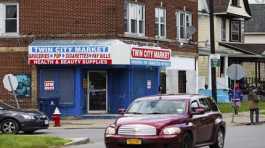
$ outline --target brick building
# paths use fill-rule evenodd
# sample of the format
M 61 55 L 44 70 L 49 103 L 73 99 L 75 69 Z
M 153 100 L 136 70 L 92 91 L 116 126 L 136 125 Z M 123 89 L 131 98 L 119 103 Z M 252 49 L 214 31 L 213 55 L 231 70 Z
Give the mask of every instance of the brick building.
M 20 84 L 18 89 L 19 101 L 22 107 L 35 108 L 42 102 L 53 99 L 65 115 L 78 115 L 90 112 L 116 112 L 119 107 L 127 107 L 132 100 L 140 96 L 156 94 L 160 84 L 175 87 L 167 92 L 182 92 L 190 90 L 185 79 L 189 79 L 189 71 L 196 71 L 197 44 L 197 0 L 178 0 L 174 1 L 158 0 L 153 1 L 147 0 L 34 0 L 0 0 L 0 49 L 1 55 L 0 74 L 1 78 L 7 73 L 12 73 L 16 75 Z M 12 97 L 0 84 L 0 99 L 13 105 Z M 167 85 L 164 81 L 160 82 L 160 70 L 167 74 Z M 140 55 L 149 51 L 150 55 L 146 54 Z

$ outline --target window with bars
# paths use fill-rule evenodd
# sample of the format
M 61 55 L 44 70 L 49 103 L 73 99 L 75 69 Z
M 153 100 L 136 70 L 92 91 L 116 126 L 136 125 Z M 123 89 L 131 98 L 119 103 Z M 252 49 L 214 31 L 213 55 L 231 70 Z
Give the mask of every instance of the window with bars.
M 4 34 L 2 35 L 9 34 L 18 33 L 18 4 L 10 4 L 6 3 L 4 4 L 0 4 L 0 34 Z
M 128 2 L 129 1 L 125 1 L 124 4 L 124 31 L 127 33 L 134 34 L 142 36 L 144 36 L 145 32 L 145 6 L 141 4 Z
M 190 30 L 192 26 L 192 13 L 191 13 L 187 11 L 177 11 L 176 16 L 176 36 L 177 40 L 187 40 L 192 39 L 192 34 Z
M 230 30 L 230 41 L 233 42 L 240 42 L 241 40 L 241 21 L 237 20 L 233 20 L 231 21 Z
M 156 37 L 161 38 L 166 38 L 166 9 L 162 8 L 155 8 L 155 33 Z

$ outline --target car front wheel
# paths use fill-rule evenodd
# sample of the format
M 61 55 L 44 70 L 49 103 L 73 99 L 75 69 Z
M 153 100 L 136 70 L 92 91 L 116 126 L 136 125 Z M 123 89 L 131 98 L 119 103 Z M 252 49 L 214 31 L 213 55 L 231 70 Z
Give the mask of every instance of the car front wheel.
M 220 129 L 219 128 L 216 139 L 214 144 L 209 147 L 212 148 L 223 148 L 224 147 L 224 143 L 225 137 L 224 139 L 225 135 L 224 137 L 224 132 Z
M 19 129 L 19 125 L 18 124 L 15 120 L 11 119 L 9 119 L 2 121 L 2 123 L 0 125 L 1 125 L 1 129 L 2 133 L 9 134 L 15 134 L 17 133 Z

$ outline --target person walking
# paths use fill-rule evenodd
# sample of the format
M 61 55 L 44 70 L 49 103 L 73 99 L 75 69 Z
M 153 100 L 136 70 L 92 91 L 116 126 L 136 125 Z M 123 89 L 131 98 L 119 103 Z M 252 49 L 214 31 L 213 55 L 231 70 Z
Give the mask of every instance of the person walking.
M 253 86 L 252 88 L 249 92 L 248 97 L 249 104 L 250 116 L 250 121 L 252 125 L 259 123 L 259 106 L 258 108 L 259 99 L 257 95 L 257 89 L 253 89 L 255 88 Z M 254 123 L 254 113 L 255 111 L 255 115 L 256 123 Z
M 232 90 L 230 90 L 229 95 L 230 100 L 232 104 L 232 106 L 234 110 L 234 114 L 237 115 L 238 115 L 240 105 L 243 98 L 243 94 L 239 86 L 239 84 L 236 84 L 234 89 Z

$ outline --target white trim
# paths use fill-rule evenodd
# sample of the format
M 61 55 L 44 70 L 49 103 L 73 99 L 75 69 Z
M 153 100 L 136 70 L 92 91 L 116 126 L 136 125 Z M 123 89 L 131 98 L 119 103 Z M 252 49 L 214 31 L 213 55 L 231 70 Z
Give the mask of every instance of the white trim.
M 244 32 L 245 35 L 265 35 L 265 32 Z
M 226 23 L 227 21 L 225 17 L 224 17 L 222 18 L 221 19 L 221 41 L 227 41 L 227 35 L 226 37 L 227 29 L 227 24 Z
M 0 18 L 0 21 L 2 21 L 2 26 L 3 24 L 2 28 L 3 28 L 2 33 L 0 29 L 0 38 L 3 37 L 19 37 L 19 4 L 17 3 L 0 3 L 1 6 L 2 4 L 3 8 L 4 9 L 0 10 L 0 13 L 2 13 L 3 18 Z M 17 11 L 16 24 L 17 22 L 16 26 L 17 28 L 16 30 L 17 32 L 6 33 L 6 23 L 5 25 L 6 21 L 6 6 L 13 6 L 11 5 L 16 5 Z
M 155 36 L 157 40 L 158 39 L 166 39 L 167 35 L 167 26 L 166 19 L 167 21 L 166 16 L 167 16 L 166 13 L 166 9 L 164 8 L 155 8 L 155 25 L 158 24 L 158 35 Z M 161 27 L 162 23 L 164 26 L 164 36 L 161 36 L 161 30 L 162 32 Z M 161 15 L 164 15 L 164 22 L 162 22 L 160 18 L 161 18 Z M 158 17 L 158 22 L 156 22 L 156 18 Z M 157 15 L 159 16 L 156 16 Z
M 187 27 L 190 27 L 186 25 L 188 24 L 186 23 L 190 23 L 190 26 L 192 26 L 192 12 L 180 10 L 177 10 L 176 15 L 176 29 L 177 33 L 176 36 L 176 40 L 178 40 L 180 42 L 187 42 L 190 38 L 191 40 L 192 36 L 189 38 L 186 36 L 188 35 L 187 31 Z M 181 14 L 184 14 L 183 23 L 184 26 L 181 27 L 184 27 L 184 38 L 179 37 L 181 36 L 180 33 L 181 29 L 179 28 L 181 28 L 180 21 L 181 20 L 180 17 Z M 187 18 L 188 16 L 190 20 L 189 21 L 191 22 L 187 22 Z
M 87 112 L 90 113 L 107 113 L 108 111 L 108 72 L 103 70 L 98 70 L 96 71 L 87 71 L 87 87 L 88 85 L 87 90 Z M 105 89 L 106 93 L 106 100 L 105 98 L 106 104 L 106 110 L 95 110 L 91 111 L 89 107 L 90 103 L 90 99 L 89 88 L 89 81 L 90 83 L 89 77 L 89 73 L 90 73 L 93 72 L 104 72 L 106 77 L 106 91 Z
M 137 3 L 128 2 L 128 5 L 123 9 L 127 9 L 127 28 L 128 28 L 127 32 L 124 32 L 125 34 L 141 36 L 145 36 L 145 20 L 146 22 L 145 17 L 145 5 Z M 136 33 L 134 33 L 130 30 L 132 30 L 131 25 L 131 20 L 134 19 L 136 20 Z M 142 19 L 143 23 L 143 33 L 140 33 L 139 24 L 139 23 Z M 140 15 L 141 13 L 142 17 Z

